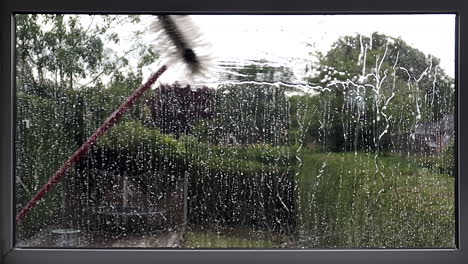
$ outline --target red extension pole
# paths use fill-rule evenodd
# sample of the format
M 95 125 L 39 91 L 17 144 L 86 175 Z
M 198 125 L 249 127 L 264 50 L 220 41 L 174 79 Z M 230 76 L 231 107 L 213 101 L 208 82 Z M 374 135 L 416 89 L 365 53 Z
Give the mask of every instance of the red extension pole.
M 79 161 L 89 148 L 110 128 L 119 120 L 122 116 L 141 96 L 146 91 L 147 91 L 167 68 L 164 64 L 160 69 L 149 78 L 147 82 L 134 91 L 131 96 L 114 111 L 107 119 L 88 139 L 62 166 L 49 180 L 18 214 L 16 217 L 16 221 L 21 221 L 26 215 L 42 198 L 47 192 L 51 190 L 54 185 L 59 182 L 61 178 L 73 164 Z

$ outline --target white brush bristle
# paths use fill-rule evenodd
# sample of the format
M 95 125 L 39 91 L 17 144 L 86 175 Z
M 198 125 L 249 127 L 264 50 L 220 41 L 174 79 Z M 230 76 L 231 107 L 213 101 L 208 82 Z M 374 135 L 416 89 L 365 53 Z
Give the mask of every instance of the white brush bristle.
M 177 29 L 178 34 L 174 34 L 174 31 L 170 32 L 164 27 L 163 22 L 159 16 L 154 19 L 150 24 L 149 29 L 155 36 L 154 46 L 159 52 L 165 64 L 174 69 L 171 71 L 177 71 L 179 75 L 187 81 L 192 83 L 198 81 L 210 78 L 211 73 L 215 66 L 211 50 L 211 46 L 203 37 L 199 29 L 188 15 L 171 15 L 166 17 L 169 17 Z M 175 43 L 174 38 L 182 38 L 186 48 L 193 50 L 196 56 L 196 63 L 188 61 L 183 56 L 183 52 Z M 178 80 L 183 82 L 185 80 Z

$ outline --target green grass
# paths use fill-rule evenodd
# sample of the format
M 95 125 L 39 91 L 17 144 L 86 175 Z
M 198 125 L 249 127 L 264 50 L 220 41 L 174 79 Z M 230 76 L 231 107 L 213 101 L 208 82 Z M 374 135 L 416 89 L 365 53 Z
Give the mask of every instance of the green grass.
M 454 178 L 446 174 L 437 173 L 420 166 L 419 159 L 405 156 L 388 155 L 375 158 L 373 154 L 355 153 L 318 153 L 304 152 L 301 158 L 303 162 L 298 179 L 299 184 L 300 246 L 331 248 L 437 248 L 453 248 L 455 231 L 454 216 Z
M 296 237 L 282 238 L 271 233 L 267 237 L 266 232 L 227 231 L 217 232 L 212 228 L 207 230 L 192 230 L 186 234 L 184 247 L 195 248 L 273 248 L 281 247 L 304 248 L 454 248 L 455 229 L 454 214 L 454 178 L 450 175 L 436 172 L 423 166 L 420 156 L 402 156 L 389 154 L 376 157 L 372 154 L 364 153 L 328 153 L 302 152 L 302 164 L 298 173 L 298 198 L 299 224 Z M 431 158 L 437 161 L 437 156 Z
M 219 232 L 202 230 L 193 230 L 186 233 L 183 244 L 183 248 L 277 248 L 281 247 L 280 237 L 270 233 L 248 230 L 238 228 L 230 230 L 224 230 Z

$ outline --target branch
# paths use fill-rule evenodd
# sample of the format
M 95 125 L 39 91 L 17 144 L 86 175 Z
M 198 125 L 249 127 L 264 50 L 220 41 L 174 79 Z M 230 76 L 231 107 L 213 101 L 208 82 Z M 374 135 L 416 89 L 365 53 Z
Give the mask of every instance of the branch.
M 80 86 L 78 89 L 78 90 L 83 88 L 87 86 L 92 83 L 93 83 L 101 76 L 106 72 L 106 69 L 103 70 L 91 80 L 85 84 Z M 135 47 L 125 52 L 125 54 L 124 54 L 117 59 L 117 61 L 121 60 L 125 57 L 130 53 L 138 49 L 140 47 Z M 120 66 L 120 67 L 113 69 L 116 70 L 120 69 L 124 66 Z

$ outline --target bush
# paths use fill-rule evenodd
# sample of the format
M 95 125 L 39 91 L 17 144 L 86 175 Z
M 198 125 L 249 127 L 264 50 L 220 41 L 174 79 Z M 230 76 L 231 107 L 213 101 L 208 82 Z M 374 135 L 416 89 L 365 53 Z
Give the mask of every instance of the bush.
M 16 209 L 17 213 L 30 200 L 68 158 L 76 148 L 74 140 L 74 132 L 67 130 L 71 120 L 67 117 L 68 105 L 59 103 L 42 97 L 17 93 L 16 136 L 15 140 L 16 156 Z M 26 217 L 24 221 L 18 226 L 18 238 L 28 237 L 36 231 L 51 223 L 57 223 L 61 221 L 60 215 L 63 186 L 60 184 L 43 198 L 43 199 Z
M 273 230 L 286 231 L 290 232 L 294 229 L 296 220 L 294 170 L 295 156 L 289 155 L 289 148 L 262 144 L 257 145 L 229 146 L 211 145 L 196 141 L 193 137 L 187 136 L 182 137 L 178 140 L 171 136 L 162 134 L 156 129 L 148 128 L 137 122 L 125 122 L 115 127 L 99 141 L 98 147 L 122 153 L 128 153 L 127 162 L 121 161 L 112 163 L 127 164 L 138 157 L 146 157 L 145 164 L 150 164 L 157 160 L 164 160 L 168 163 L 177 164 L 178 171 L 170 172 L 180 180 L 187 172 L 189 176 L 189 219 L 192 224 L 210 225 L 214 223 L 219 223 L 246 226 L 256 225 L 263 228 L 267 227 Z M 257 206 L 259 202 L 265 204 L 261 207 Z M 113 160 L 107 157 L 103 160 Z

